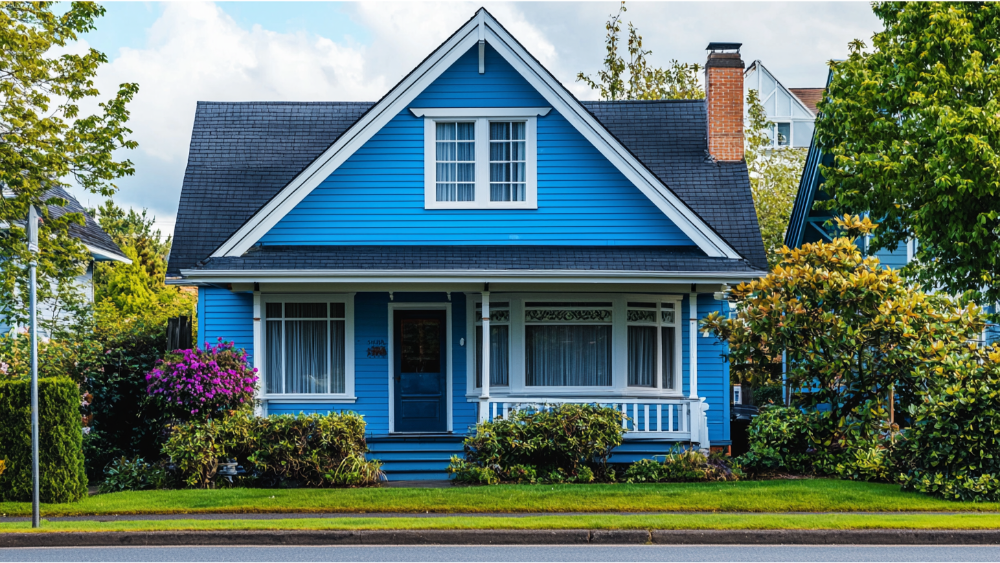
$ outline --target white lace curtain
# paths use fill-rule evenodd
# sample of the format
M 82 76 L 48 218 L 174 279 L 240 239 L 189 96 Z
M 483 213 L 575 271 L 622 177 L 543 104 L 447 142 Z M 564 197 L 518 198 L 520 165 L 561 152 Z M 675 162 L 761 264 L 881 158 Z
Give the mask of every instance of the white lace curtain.
M 344 320 L 328 320 L 327 303 L 317 303 L 285 304 L 284 321 L 280 303 L 272 303 L 268 305 L 268 318 L 265 331 L 267 359 L 266 363 L 265 386 L 267 393 L 295 393 L 308 394 L 345 392 L 345 371 L 346 349 Z M 333 304 L 333 313 L 343 316 L 343 304 Z
M 526 386 L 611 386 L 611 327 L 607 325 L 530 325 L 526 327 Z

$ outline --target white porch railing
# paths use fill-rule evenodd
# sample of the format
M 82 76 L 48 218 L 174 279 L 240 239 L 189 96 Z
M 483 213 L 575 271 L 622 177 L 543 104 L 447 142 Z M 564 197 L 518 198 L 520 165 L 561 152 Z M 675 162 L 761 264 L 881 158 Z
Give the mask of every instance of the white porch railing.
M 622 427 L 626 430 L 625 440 L 659 438 L 675 441 L 696 442 L 702 448 L 710 448 L 707 424 L 707 411 L 709 407 L 704 398 L 694 399 L 618 399 L 610 400 L 606 398 L 533 398 L 498 398 L 484 399 L 479 402 L 480 421 L 491 421 L 497 418 L 509 416 L 510 412 L 524 409 L 543 410 L 559 404 L 593 404 L 613 408 L 625 414 Z

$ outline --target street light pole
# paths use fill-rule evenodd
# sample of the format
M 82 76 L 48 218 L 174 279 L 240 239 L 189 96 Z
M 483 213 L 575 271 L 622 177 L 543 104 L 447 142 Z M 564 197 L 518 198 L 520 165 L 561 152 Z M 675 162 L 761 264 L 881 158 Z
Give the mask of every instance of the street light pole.
M 33 482 L 32 505 L 32 528 L 40 528 L 40 496 L 39 443 L 38 366 L 36 302 L 36 257 L 38 250 L 38 217 L 35 207 L 31 204 L 29 211 L 27 229 L 28 233 L 30 258 L 29 265 L 30 348 L 31 360 L 31 430 L 32 452 L 32 478 Z

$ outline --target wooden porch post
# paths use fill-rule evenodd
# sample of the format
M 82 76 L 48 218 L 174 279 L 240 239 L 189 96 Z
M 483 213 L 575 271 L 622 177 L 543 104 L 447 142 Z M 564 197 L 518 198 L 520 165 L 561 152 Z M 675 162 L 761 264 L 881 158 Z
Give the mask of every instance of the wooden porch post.
M 482 354 L 482 375 L 479 418 L 480 422 L 488 421 L 489 415 L 490 363 L 490 332 L 489 291 L 482 291 L 482 340 L 481 344 Z
M 263 342 L 261 324 L 261 294 L 259 288 L 259 284 L 255 283 L 253 294 L 253 365 L 256 369 L 260 377 L 257 388 L 255 391 L 255 399 L 258 399 L 265 384 L 263 378 L 262 366 L 259 360 L 263 347 Z M 266 414 L 265 408 L 262 403 L 259 406 L 255 404 L 254 410 L 256 415 L 261 416 Z

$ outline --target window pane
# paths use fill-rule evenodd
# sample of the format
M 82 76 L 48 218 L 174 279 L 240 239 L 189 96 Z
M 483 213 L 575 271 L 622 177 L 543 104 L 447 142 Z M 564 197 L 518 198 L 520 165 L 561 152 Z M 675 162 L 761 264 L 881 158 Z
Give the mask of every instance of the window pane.
M 456 179 L 457 173 L 457 164 L 451 163 L 442 163 L 438 162 L 436 166 L 437 170 L 437 182 L 452 182 Z
M 656 332 L 656 326 L 628 326 L 628 386 L 656 387 L 656 361 L 657 351 Z
M 491 201 L 526 201 L 526 186 L 525 182 L 526 174 L 526 148 L 524 140 L 526 133 L 526 124 L 522 122 L 492 122 L 490 126 L 491 135 L 490 150 L 490 180 L 491 184 L 490 197 Z
M 510 140 L 510 124 L 505 122 L 492 122 L 490 125 L 490 140 Z
M 790 142 L 791 131 L 790 130 L 790 123 L 784 122 L 786 123 L 777 123 L 778 139 L 777 146 L 788 146 Z
M 266 318 L 280 318 L 282 315 L 282 303 L 266 303 Z
M 509 386 L 509 327 L 505 325 L 491 325 L 490 330 L 490 386 Z M 482 326 L 476 326 L 476 353 L 475 357 L 476 373 L 476 387 L 482 387 Z
M 345 318 L 345 303 L 330 303 L 330 316 L 333 318 Z
M 329 393 L 329 375 L 327 367 L 327 321 L 285 321 L 285 393 Z
M 436 193 L 437 201 L 457 201 L 457 188 L 455 184 L 446 184 L 438 183 Z
M 474 201 L 474 184 L 459 184 L 457 187 L 457 201 Z
M 282 392 L 281 377 L 282 379 L 282 321 L 266 321 L 266 358 L 265 389 L 268 394 Z M 280 304 L 268 304 L 268 310 L 271 311 L 273 305 L 277 305 L 280 313 Z
M 436 123 L 436 138 L 439 140 L 456 140 L 456 123 Z
M 629 309 L 627 312 L 627 322 L 631 323 L 636 322 L 643 322 L 656 323 L 656 310 L 637 310 Z
M 401 372 L 406 373 L 441 373 L 441 321 L 437 319 L 405 319 L 400 321 L 401 346 Z
M 526 140 L 526 123 L 522 122 L 514 122 L 511 126 L 511 139 L 516 140 Z
M 611 327 L 607 325 L 536 325 L 526 327 L 526 386 L 611 386 Z
M 474 123 L 458 123 L 457 126 L 457 136 L 458 140 L 474 140 Z
M 345 381 L 346 377 L 345 367 L 346 361 L 346 339 L 345 321 L 342 320 L 338 321 L 331 321 L 330 325 L 331 339 L 331 377 L 332 383 L 330 392 L 335 393 L 346 393 L 346 387 Z M 342 307 L 344 304 L 335 304 Z
M 457 178 L 458 182 L 468 183 L 469 182 L 474 182 L 474 163 L 469 163 L 467 164 L 463 163 L 457 165 Z
M 661 329 L 662 333 L 662 362 L 663 384 L 663 389 L 679 389 L 676 379 L 676 375 L 674 372 L 674 361 L 675 327 L 665 327 Z
M 460 161 L 474 162 L 475 158 L 474 143 L 457 143 L 457 160 Z
M 285 303 L 285 314 L 286 318 L 327 318 L 327 307 L 326 303 Z
M 458 154 L 458 143 L 446 142 L 436 142 L 436 159 L 439 161 L 455 161 Z M 464 142 L 461 146 L 466 146 Z

